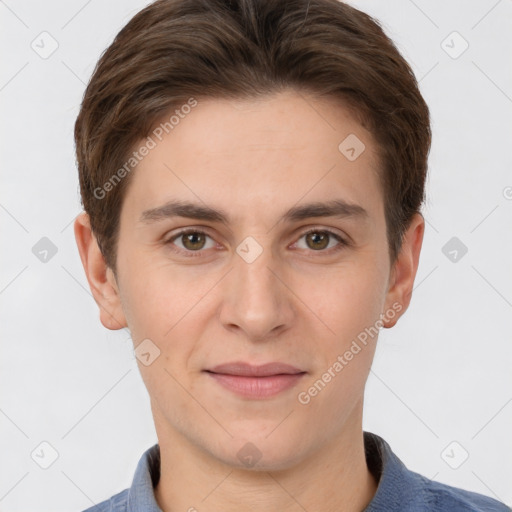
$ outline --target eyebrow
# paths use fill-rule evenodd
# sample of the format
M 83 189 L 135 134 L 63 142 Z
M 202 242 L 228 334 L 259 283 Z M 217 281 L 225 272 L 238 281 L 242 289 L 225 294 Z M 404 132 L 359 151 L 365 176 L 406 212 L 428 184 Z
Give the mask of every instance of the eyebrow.
M 221 209 L 216 209 L 196 203 L 185 201 L 176 201 L 172 200 L 158 207 L 146 210 L 140 216 L 139 222 L 146 224 L 151 224 L 166 219 L 176 217 L 185 217 L 204 221 L 217 222 L 228 224 L 230 219 L 229 214 Z M 355 218 L 365 220 L 369 218 L 368 212 L 361 206 L 357 204 L 348 202 L 342 199 L 337 199 L 326 202 L 315 202 L 293 207 L 284 213 L 280 221 L 294 222 L 306 219 L 318 217 Z

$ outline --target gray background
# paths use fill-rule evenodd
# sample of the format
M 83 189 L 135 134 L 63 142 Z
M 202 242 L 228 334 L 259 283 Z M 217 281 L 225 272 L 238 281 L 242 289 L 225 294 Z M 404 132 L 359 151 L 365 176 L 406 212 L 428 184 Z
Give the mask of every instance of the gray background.
M 108 331 L 99 322 L 98 309 L 90 293 L 74 239 L 72 224 L 80 209 L 72 132 L 83 91 L 98 58 L 121 27 L 147 3 L 140 1 L 28 1 L 0 0 L 2 63 L 0 70 L 1 158 L 0 220 L 2 239 L 0 275 L 1 340 L 0 379 L 0 511 L 80 511 L 129 486 L 141 453 L 157 441 L 147 397 L 126 331 Z M 350 2 L 378 19 L 414 69 L 432 113 L 434 133 L 426 208 L 427 229 L 411 306 L 395 328 L 382 331 L 366 392 L 364 429 L 382 435 L 409 468 L 435 480 L 499 498 L 512 506 L 512 228 L 512 131 L 512 0 L 454 1 L 366 0 Z M 52 462 L 52 449 L 59 455 L 46 470 L 40 466 Z

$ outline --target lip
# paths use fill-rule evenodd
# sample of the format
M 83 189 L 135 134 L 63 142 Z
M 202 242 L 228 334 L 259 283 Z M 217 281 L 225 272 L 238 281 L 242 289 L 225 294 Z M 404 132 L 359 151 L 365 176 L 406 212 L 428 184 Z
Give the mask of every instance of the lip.
M 204 370 L 207 374 L 223 387 L 236 394 L 245 398 L 258 399 L 266 398 L 274 396 L 296 385 L 306 372 L 285 363 L 273 362 L 262 365 L 256 366 L 240 361 L 219 365 L 209 370 Z
M 254 365 L 241 361 L 237 361 L 219 365 L 218 365 L 207 371 L 219 374 L 223 374 L 239 376 L 264 377 L 273 375 L 286 374 L 290 375 L 302 373 L 304 372 L 300 369 L 288 364 L 277 362 L 272 362 L 261 365 Z

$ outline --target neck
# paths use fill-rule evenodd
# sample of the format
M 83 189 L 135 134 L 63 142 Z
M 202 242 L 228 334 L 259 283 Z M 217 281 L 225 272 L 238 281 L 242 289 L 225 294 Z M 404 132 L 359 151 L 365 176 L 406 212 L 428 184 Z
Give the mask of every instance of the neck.
M 155 489 L 155 497 L 161 509 L 165 512 L 185 511 L 196 512 L 250 510 L 256 512 L 266 512 L 270 509 L 286 512 L 310 510 L 361 512 L 371 501 L 377 489 L 377 483 L 366 464 L 362 426 L 362 403 L 359 411 L 354 411 L 354 417 L 347 421 L 345 429 L 336 437 L 293 466 L 283 470 L 252 470 L 235 468 L 220 461 L 190 442 L 174 429 L 167 429 L 163 435 L 160 423 L 156 422 L 160 448 L 161 462 L 160 480 Z

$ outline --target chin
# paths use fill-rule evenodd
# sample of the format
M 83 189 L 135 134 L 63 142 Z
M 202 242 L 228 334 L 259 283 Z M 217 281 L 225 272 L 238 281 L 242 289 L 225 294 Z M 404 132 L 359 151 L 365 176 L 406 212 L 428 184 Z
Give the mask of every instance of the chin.
M 297 450 L 298 442 L 287 436 L 287 443 L 284 442 L 284 438 L 277 436 L 273 439 L 265 438 L 269 434 L 265 433 L 258 437 L 256 436 L 234 439 L 227 445 L 223 445 L 221 453 L 210 452 L 227 465 L 241 470 L 258 471 L 276 471 L 289 469 L 297 465 L 301 457 Z

